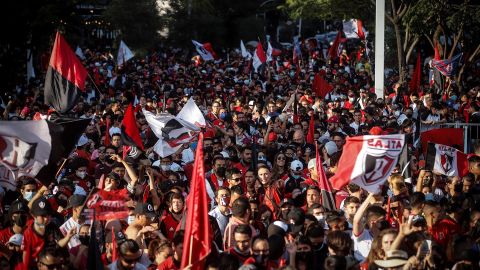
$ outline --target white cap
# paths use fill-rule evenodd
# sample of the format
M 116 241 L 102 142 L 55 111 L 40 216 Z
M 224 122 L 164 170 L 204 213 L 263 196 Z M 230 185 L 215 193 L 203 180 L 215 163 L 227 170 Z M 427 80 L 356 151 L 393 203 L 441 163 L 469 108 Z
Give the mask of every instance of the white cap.
M 183 168 L 178 164 L 177 163 L 173 162 L 170 167 L 170 170 L 175 172 L 182 171 L 183 171 Z
M 312 158 L 314 159 L 310 159 L 308 163 L 308 169 L 312 169 L 315 168 L 316 164 L 316 158 Z
M 288 226 L 285 222 L 281 221 L 277 221 L 279 220 L 275 221 L 274 220 L 273 225 L 275 225 L 279 227 L 285 231 L 286 233 L 288 230 Z
M 80 186 L 79 185 L 75 185 L 75 189 L 74 194 L 81 195 L 82 195 L 86 196 L 87 194 L 85 190 Z
M 219 152 L 222 154 L 223 158 L 228 159 L 230 158 L 229 154 L 227 153 L 229 152 L 223 151 Z
M 298 160 L 293 160 L 291 163 L 290 167 L 292 171 L 294 171 L 298 172 L 303 170 L 303 166 L 302 162 L 301 162 Z
M 88 143 L 88 138 L 84 135 L 82 135 L 79 139 L 77 143 L 77 146 L 82 146 Z
M 330 141 L 325 144 L 325 148 L 327 152 L 328 155 L 330 156 L 337 152 L 338 150 L 337 146 L 334 141 Z
M 23 240 L 23 235 L 21 234 L 13 234 L 15 235 L 11 236 L 8 242 L 9 243 L 13 244 L 17 246 L 21 246 L 21 244 Z

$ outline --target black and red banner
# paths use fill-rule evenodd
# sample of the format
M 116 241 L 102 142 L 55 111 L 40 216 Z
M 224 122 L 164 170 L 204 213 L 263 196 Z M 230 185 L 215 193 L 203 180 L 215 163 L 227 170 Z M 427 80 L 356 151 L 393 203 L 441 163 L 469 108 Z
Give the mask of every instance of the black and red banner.
M 87 71 L 75 54 L 73 50 L 69 46 L 64 38 L 57 32 L 45 80 L 45 104 L 49 105 L 62 115 L 73 108 L 82 92 L 85 90 L 85 82 L 87 75 Z

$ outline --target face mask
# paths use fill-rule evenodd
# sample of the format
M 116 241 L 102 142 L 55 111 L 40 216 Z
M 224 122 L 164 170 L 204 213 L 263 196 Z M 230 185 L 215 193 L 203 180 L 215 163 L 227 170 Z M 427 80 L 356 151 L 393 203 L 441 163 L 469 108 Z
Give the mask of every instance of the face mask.
M 310 81 L 313 81 L 314 80 L 314 76 L 310 76 Z
M 263 156 L 257 158 L 259 159 L 257 160 L 262 161 L 266 161 L 266 158 Z
M 90 237 L 87 235 L 82 235 L 80 236 L 79 237 L 79 241 L 80 241 L 82 245 L 88 246 L 89 244 Z
M 30 201 L 31 201 L 36 192 L 30 191 L 29 192 L 25 192 L 24 196 L 23 196 L 25 200 Z
M 58 205 L 62 207 L 62 208 L 66 208 L 68 203 L 68 201 L 62 199 L 58 199 L 57 197 L 57 201 Z
M 323 222 L 324 220 L 324 215 L 318 215 L 314 217 L 318 220 L 316 221 Z
M 292 72 L 289 73 L 290 77 L 293 78 L 295 74 L 296 73 L 292 71 Z
M 354 102 L 355 98 L 349 98 L 350 103 L 351 102 Z
M 390 228 L 390 225 L 388 221 L 384 220 L 376 224 L 378 230 L 381 231 L 385 229 Z
M 257 264 L 261 265 L 265 264 L 266 261 L 268 257 L 266 256 L 268 255 L 262 254 L 260 255 L 255 255 L 255 260 Z
M 215 171 L 216 171 L 216 175 L 223 178 L 224 177 L 225 177 L 226 172 L 226 168 L 224 167 L 218 167 L 220 168 L 216 168 Z
M 26 224 L 27 220 L 27 216 L 25 215 L 18 215 L 18 217 L 17 215 L 13 221 L 16 225 L 20 227 L 24 227 Z
M 76 176 L 80 178 L 80 179 L 84 179 L 86 176 L 86 172 L 84 171 L 77 171 L 76 174 Z
M 227 115 L 227 113 L 223 112 L 220 114 L 220 119 L 225 120 L 225 119 Z
M 135 216 L 129 216 L 128 215 L 127 222 L 129 225 L 134 222 L 135 218 Z
M 42 228 L 46 228 L 44 227 L 48 224 L 43 224 L 37 223 L 35 220 L 34 223 L 37 227 Z
M 293 174 L 291 175 L 293 179 L 298 179 L 302 176 L 301 175 L 297 175 Z
M 172 165 L 161 165 L 162 172 L 163 171 L 169 171 L 171 166 Z
M 452 95 L 450 98 L 451 100 L 455 102 L 457 100 L 457 96 L 456 95 Z
M 408 113 L 405 114 L 407 118 L 411 119 L 413 115 L 414 114 Z
M 311 252 L 297 252 L 295 257 L 296 259 L 296 260 L 305 262 L 309 260 L 310 257 L 311 259 Z
M 400 115 L 400 111 L 395 111 L 394 114 L 395 117 L 398 117 Z
M 312 244 L 312 248 L 314 251 L 318 251 L 322 248 L 324 244 L 322 243 L 318 244 L 314 244 L 316 245 Z

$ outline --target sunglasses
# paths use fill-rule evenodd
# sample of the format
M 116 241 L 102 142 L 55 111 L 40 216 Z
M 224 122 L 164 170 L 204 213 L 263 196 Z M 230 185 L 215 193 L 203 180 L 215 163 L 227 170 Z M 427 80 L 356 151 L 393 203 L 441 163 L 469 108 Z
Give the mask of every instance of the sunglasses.
M 286 158 L 284 157 L 278 157 L 277 160 L 286 160 Z

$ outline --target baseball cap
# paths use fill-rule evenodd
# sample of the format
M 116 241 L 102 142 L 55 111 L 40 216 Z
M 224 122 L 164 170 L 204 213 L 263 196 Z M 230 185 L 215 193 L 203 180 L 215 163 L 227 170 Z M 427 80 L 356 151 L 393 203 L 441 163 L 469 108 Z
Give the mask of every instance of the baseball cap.
M 292 208 L 288 214 L 287 218 L 289 219 L 290 223 L 291 231 L 293 234 L 297 234 L 303 229 L 305 220 L 305 216 L 304 211 L 298 208 Z
M 77 146 L 82 146 L 88 143 L 88 138 L 84 135 L 82 135 L 79 139 L 77 143 Z
M 86 199 L 86 196 L 81 195 L 77 194 L 75 194 L 71 196 L 68 201 L 67 209 L 69 208 L 81 206 L 83 205 Z
M 294 203 L 293 200 L 288 198 L 285 198 L 281 201 L 280 206 L 280 207 L 284 207 L 282 206 L 289 204 L 287 205 L 292 205 L 293 207 Z
M 134 213 L 137 214 L 142 215 L 146 215 L 146 216 L 151 218 L 155 217 L 155 214 L 154 209 L 152 205 L 147 203 L 137 203 Z
M 339 120 L 337 116 L 331 116 L 327 121 L 327 123 L 339 123 Z
M 28 212 L 28 209 L 29 211 L 27 204 L 26 205 L 24 201 L 18 199 L 13 202 L 12 203 L 10 207 L 10 211 L 13 215 L 13 213 L 24 212 Z
M 303 166 L 302 162 L 301 162 L 298 160 L 293 160 L 291 163 L 290 167 L 292 171 L 299 172 L 303 170 Z
M 335 142 L 331 141 L 330 141 L 325 144 L 325 148 L 327 152 L 328 155 L 330 156 L 337 152 L 338 150 L 338 148 Z
M 46 198 L 42 197 L 34 201 L 31 210 L 31 212 L 33 216 L 43 216 L 50 215 L 52 211 L 50 203 Z
M 21 234 L 15 234 L 11 236 L 8 242 L 8 244 L 12 244 L 17 246 L 21 246 L 23 238 L 23 235 Z
M 288 225 L 285 222 L 276 220 L 278 221 L 275 221 L 271 224 L 269 226 L 267 230 L 267 233 L 269 237 L 273 235 L 276 235 L 285 236 L 289 229 Z

